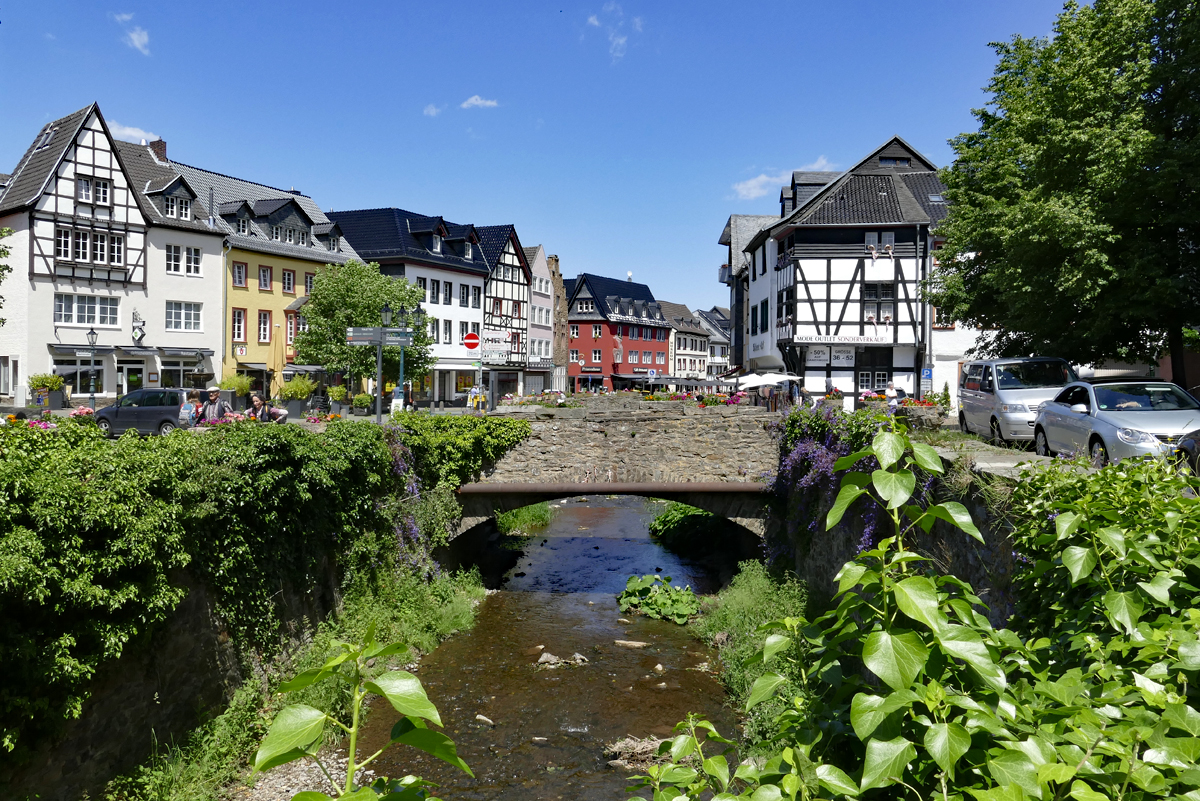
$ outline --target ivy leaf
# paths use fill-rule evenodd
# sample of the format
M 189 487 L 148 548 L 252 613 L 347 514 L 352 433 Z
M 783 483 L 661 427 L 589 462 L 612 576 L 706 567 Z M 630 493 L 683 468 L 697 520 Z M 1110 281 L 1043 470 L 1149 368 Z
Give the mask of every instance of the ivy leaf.
M 908 690 L 901 690 L 882 697 L 865 693 L 857 693 L 852 700 L 850 716 L 852 726 L 859 739 L 864 741 L 871 736 L 878 727 L 889 715 L 898 710 L 907 708 L 920 699 L 915 692 Z
M 1120 592 L 1111 589 L 1103 598 L 1103 604 L 1110 622 L 1116 627 L 1124 630 L 1126 634 L 1132 635 L 1135 631 L 1137 623 L 1143 611 L 1143 605 L 1138 595 L 1133 592 Z
M 1096 532 L 1097 537 L 1115 553 L 1118 557 L 1123 559 L 1126 554 L 1126 549 L 1125 538 L 1123 530 L 1117 527 L 1105 527 Z
M 1107 796 L 1093 790 L 1086 784 L 1082 781 L 1076 780 L 1072 783 L 1069 796 L 1076 801 L 1109 801 Z
M 872 472 L 872 484 L 880 496 L 887 502 L 887 509 L 897 509 L 910 499 L 915 488 L 916 479 L 914 474 L 908 470 L 899 470 L 895 472 L 880 469 Z
M 918 465 L 927 470 L 938 473 L 944 473 L 943 461 L 934 448 L 926 444 L 913 442 L 911 444 L 914 459 Z
M 1056 535 L 1058 540 L 1064 539 L 1072 535 L 1079 527 L 1082 521 L 1082 517 L 1077 513 L 1068 511 L 1060 514 L 1055 518 Z
M 964 727 L 956 723 L 937 723 L 927 729 L 924 738 L 924 746 L 937 764 L 952 780 L 954 776 L 954 768 L 960 758 L 971 748 L 971 736 Z
M 442 722 L 436 708 L 429 700 L 418 678 L 407 671 L 390 671 L 364 683 L 364 687 L 370 692 L 386 697 L 395 709 L 403 715 L 423 718 L 441 726 Z
M 904 438 L 892 432 L 882 431 L 875 436 L 872 443 L 872 451 L 880 463 L 881 468 L 886 469 L 897 462 L 903 454 L 905 449 Z
M 1062 763 L 1063 762 L 1055 762 L 1037 766 L 1037 779 L 1039 783 L 1046 783 L 1053 782 L 1057 784 L 1064 784 L 1072 780 L 1076 774 L 1076 770 L 1075 766 Z
M 1067 567 L 1071 575 L 1073 585 L 1090 576 L 1098 562 L 1095 552 L 1091 547 L 1069 546 L 1062 553 L 1062 564 Z
M 901 736 L 890 741 L 872 740 L 867 743 L 863 776 L 860 787 L 861 793 L 874 788 L 889 786 L 902 777 L 907 766 L 916 756 L 916 751 L 912 743 Z
M 827 516 L 827 529 L 831 529 L 840 522 L 850 504 L 866 491 L 859 487 L 851 485 L 846 485 L 841 488 L 833 506 L 830 510 Z
M 936 633 L 948 621 L 939 605 L 936 588 L 931 580 L 922 576 L 907 578 L 894 586 L 894 596 L 900 611 L 910 618 L 927 626 Z
M 939 504 L 931 505 L 927 511 L 936 517 L 950 523 L 979 541 L 984 542 L 983 536 L 975 525 L 965 506 L 957 502 L 949 501 Z
M 822 764 L 816 768 L 816 774 L 821 787 L 835 795 L 842 795 L 857 796 L 859 791 L 857 784 L 842 770 L 832 765 Z
M 1167 704 L 1163 717 L 1172 727 L 1183 730 L 1194 736 L 1200 736 L 1200 712 L 1189 705 L 1184 703 Z
M 767 673 L 757 678 L 753 685 L 745 709 L 748 713 L 756 705 L 773 696 L 776 689 L 786 681 L 785 677 L 775 673 Z
M 940 646 L 947 655 L 963 660 L 989 687 L 998 692 L 1003 692 L 1007 685 L 1005 673 L 1001 667 L 995 662 L 979 634 L 971 629 L 954 624 L 948 624 L 942 631 L 936 634 Z
M 1193 641 L 1182 643 L 1178 649 L 1178 657 L 1181 668 L 1188 671 L 1200 670 L 1200 641 Z
M 439 732 L 429 730 L 419 718 L 404 717 L 391 729 L 390 742 L 409 745 L 458 768 L 474 779 L 474 774 L 466 763 L 458 756 L 455 743 L 447 736 Z
M 319 742 L 323 734 L 326 717 L 324 713 L 310 706 L 298 704 L 285 707 L 278 713 L 254 758 L 253 766 L 254 772 L 261 772 L 307 755 L 314 744 Z
M 925 664 L 929 656 L 929 649 L 915 632 L 895 633 L 884 631 L 877 631 L 870 634 L 864 642 L 862 656 L 864 665 L 894 690 L 908 689 Z
M 787 648 L 791 643 L 791 639 L 786 635 L 776 633 L 769 635 L 766 639 L 763 650 L 763 662 L 769 662 L 772 657 L 781 650 Z
M 988 760 L 988 769 L 994 781 L 1001 787 L 1015 784 L 1028 794 L 1035 797 L 1040 794 L 1036 769 L 1030 757 L 1021 751 L 1013 750 L 1007 750 Z
M 1163 605 L 1170 606 L 1170 590 L 1177 582 L 1165 575 L 1160 573 L 1149 583 L 1143 582 L 1138 582 L 1138 586 L 1148 595 Z

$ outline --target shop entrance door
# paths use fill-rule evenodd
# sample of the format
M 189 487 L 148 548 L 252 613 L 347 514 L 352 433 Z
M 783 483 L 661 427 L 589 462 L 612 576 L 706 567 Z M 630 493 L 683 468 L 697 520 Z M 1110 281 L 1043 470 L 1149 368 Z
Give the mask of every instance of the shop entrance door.
M 140 361 L 131 364 L 126 360 L 118 360 L 117 371 L 118 393 L 127 394 L 144 386 L 144 363 Z
M 856 395 L 860 395 L 865 391 L 869 390 L 878 394 L 883 394 L 892 378 L 893 351 L 891 347 L 867 347 L 861 352 L 857 354 L 855 374 Z

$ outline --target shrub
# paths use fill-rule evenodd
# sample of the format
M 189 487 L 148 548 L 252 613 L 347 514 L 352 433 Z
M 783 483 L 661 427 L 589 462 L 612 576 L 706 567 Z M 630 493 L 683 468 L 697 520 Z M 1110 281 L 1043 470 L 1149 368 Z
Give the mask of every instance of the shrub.
M 544 528 L 552 521 L 553 513 L 548 502 L 543 502 L 496 515 L 496 522 L 500 531 L 505 534 L 530 534 L 536 529 Z
M 249 395 L 252 384 L 252 380 L 248 375 L 233 373 L 222 378 L 218 385 L 221 389 L 230 390 L 235 396 L 242 397 Z
M 727 520 L 700 509 L 676 502 L 672 502 L 651 521 L 648 527 L 650 536 L 671 552 L 689 556 L 702 557 L 725 549 L 736 548 L 737 535 L 732 524 Z
M 447 482 L 456 487 L 477 478 L 481 469 L 495 462 L 509 449 L 530 435 L 532 429 L 529 422 L 501 417 L 432 415 L 415 412 L 395 411 L 391 417 L 400 440 L 413 454 L 422 481 L 427 487 Z
M 61 391 L 65 383 L 63 377 L 55 374 L 33 374 L 27 379 L 29 388 L 32 390 L 45 389 L 51 391 Z
M 671 577 L 654 574 L 642 576 L 630 576 L 625 590 L 617 596 L 618 606 L 622 612 L 633 611 L 655 619 L 666 619 L 682 625 L 699 611 L 699 603 L 690 586 L 682 588 L 670 585 Z
M 326 391 L 328 396 L 331 401 L 339 403 L 344 403 L 348 395 L 347 387 L 343 385 L 334 385 L 327 387 Z
M 353 407 L 362 409 L 369 408 L 372 406 L 374 399 L 370 394 L 364 393 L 359 393 L 353 397 Z
M 304 375 L 296 375 L 289 381 L 283 383 L 279 392 L 280 397 L 285 400 L 305 400 L 311 396 L 315 390 L 317 386 L 316 382 Z

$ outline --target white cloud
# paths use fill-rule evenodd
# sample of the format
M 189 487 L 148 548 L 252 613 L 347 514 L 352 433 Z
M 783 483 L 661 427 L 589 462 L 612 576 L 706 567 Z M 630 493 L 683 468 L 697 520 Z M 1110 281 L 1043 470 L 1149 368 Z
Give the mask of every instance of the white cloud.
M 436 117 L 441 113 L 444 107 L 439 107 L 434 104 L 429 104 L 423 109 L 423 113 L 425 116 Z
M 119 14 L 113 14 L 112 16 L 114 20 L 120 24 L 127 22 L 133 18 L 133 13 L 123 13 Z
M 619 17 L 623 15 L 622 7 L 618 3 L 610 1 L 603 6 L 602 9 L 605 13 L 615 13 Z
M 148 32 L 139 26 L 135 26 L 132 30 L 127 31 L 124 40 L 127 45 L 139 51 L 144 55 L 150 55 L 150 51 L 148 47 L 149 36 Z
M 459 107 L 466 109 L 475 107 L 484 108 L 489 108 L 498 106 L 498 101 L 494 100 L 484 99 L 480 95 L 476 94 L 464 101 Z
M 626 52 L 626 47 L 628 36 L 619 34 L 615 31 L 610 31 L 609 37 L 610 45 L 610 54 L 615 62 L 624 56 Z
M 764 196 L 785 185 L 790 185 L 792 170 L 787 170 L 775 175 L 769 175 L 764 172 L 753 178 L 733 184 L 733 188 L 738 199 L 745 200 L 751 200 Z M 796 168 L 800 171 L 826 171 L 834 169 L 837 165 L 829 161 L 825 156 L 821 155 L 813 162 Z
M 636 32 L 642 32 L 643 28 L 643 22 L 641 17 L 634 17 L 632 21 L 633 27 Z
M 56 36 L 54 34 L 50 33 L 43 34 L 47 40 L 52 40 L 50 41 L 56 40 Z
M 587 22 L 588 25 L 596 27 L 600 27 L 600 23 L 598 18 L 595 14 L 588 17 Z
M 587 26 L 601 28 L 606 33 L 609 44 L 609 53 L 614 64 L 619 61 L 627 54 L 630 31 L 641 34 L 644 22 L 641 17 L 634 17 L 627 26 L 622 6 L 615 1 L 611 0 L 603 4 L 600 15 L 594 14 L 588 17 Z
M 109 121 L 109 130 L 116 139 L 137 143 L 144 139 L 148 142 L 161 138 L 156 134 L 137 127 L 123 125 L 115 121 Z

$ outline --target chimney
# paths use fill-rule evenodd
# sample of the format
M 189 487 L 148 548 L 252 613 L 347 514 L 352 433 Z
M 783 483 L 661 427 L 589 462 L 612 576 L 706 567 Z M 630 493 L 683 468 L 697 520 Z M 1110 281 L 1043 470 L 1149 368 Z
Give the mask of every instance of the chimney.
M 628 282 L 632 282 L 632 271 L 628 271 L 627 274 L 627 280 Z
M 167 158 L 166 141 L 160 138 L 149 143 L 149 147 L 159 161 L 166 162 Z

